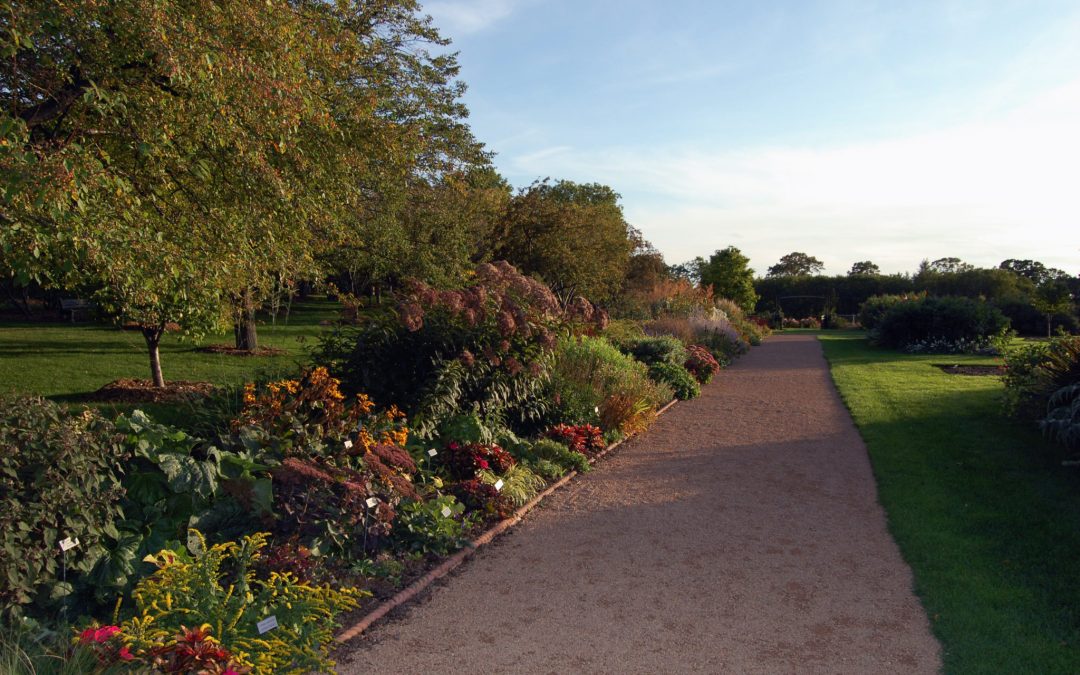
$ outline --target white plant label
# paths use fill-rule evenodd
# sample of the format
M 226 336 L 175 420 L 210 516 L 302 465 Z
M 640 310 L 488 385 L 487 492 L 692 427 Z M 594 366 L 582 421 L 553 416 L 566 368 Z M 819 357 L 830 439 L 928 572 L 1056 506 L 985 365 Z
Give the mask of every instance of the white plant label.
M 378 504 L 378 499 L 374 497 L 371 497 L 366 500 L 366 505 L 370 508 L 375 508 Z
M 265 633 L 278 627 L 278 623 L 275 615 L 272 615 L 258 622 L 257 623 L 257 628 L 260 635 Z
M 598 406 L 595 406 L 594 409 L 595 413 L 599 415 L 600 411 Z
M 500 479 L 494 484 L 494 488 L 498 491 L 500 491 L 504 485 L 504 480 Z
M 345 440 L 344 445 L 345 449 L 350 449 L 354 446 L 352 440 Z
M 448 518 L 452 515 L 452 511 L 448 506 L 444 506 L 441 511 L 442 516 Z
M 436 448 L 432 448 L 427 451 L 428 456 L 433 457 L 434 457 L 438 454 Z
M 62 551 L 65 552 L 69 550 L 78 546 L 80 542 L 78 538 L 74 538 L 68 537 L 59 542 L 59 545 Z

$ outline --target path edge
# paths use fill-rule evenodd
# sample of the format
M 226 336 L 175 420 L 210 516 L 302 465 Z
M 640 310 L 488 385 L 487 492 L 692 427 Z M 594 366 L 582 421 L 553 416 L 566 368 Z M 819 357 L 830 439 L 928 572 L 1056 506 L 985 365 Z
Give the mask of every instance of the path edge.
M 527 503 L 518 509 L 508 518 L 502 520 L 469 542 L 461 549 L 397 593 L 381 603 L 349 627 L 338 633 L 334 640 L 340 646 L 358 637 L 374 624 L 394 609 L 410 601 L 427 589 L 437 581 L 459 567 L 480 548 L 492 542 L 499 536 L 523 520 L 525 516 L 546 498 L 569 483 L 578 473 L 575 469 L 570 472 L 548 487 Z M 613 443 L 589 460 L 590 465 L 594 465 L 609 453 L 638 435 L 634 435 Z M 657 417 L 665 413 L 677 403 L 679 399 L 673 399 L 657 411 Z

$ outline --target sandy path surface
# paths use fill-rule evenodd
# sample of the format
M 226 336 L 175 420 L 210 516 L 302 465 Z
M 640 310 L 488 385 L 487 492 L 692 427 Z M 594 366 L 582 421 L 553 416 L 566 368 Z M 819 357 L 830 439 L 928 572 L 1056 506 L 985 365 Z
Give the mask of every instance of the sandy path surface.
M 865 448 L 833 386 L 819 345 L 813 336 L 775 336 L 720 374 L 699 399 L 675 405 L 649 432 L 619 449 L 613 457 L 549 498 L 522 523 L 396 617 L 377 625 L 338 656 L 341 673 L 932 673 L 940 668 L 939 648 L 911 588 L 911 574 L 886 528 Z

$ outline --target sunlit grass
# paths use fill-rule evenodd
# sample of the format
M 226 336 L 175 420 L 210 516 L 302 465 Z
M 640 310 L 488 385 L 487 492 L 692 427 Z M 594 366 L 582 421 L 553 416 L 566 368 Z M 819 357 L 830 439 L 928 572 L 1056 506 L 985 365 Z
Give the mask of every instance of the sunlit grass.
M 999 400 L 1002 389 L 1000 378 L 950 375 L 931 365 L 937 363 L 992 363 L 987 357 L 905 355 L 873 348 L 856 335 L 822 334 L 821 339 L 832 368 L 833 377 L 868 446 L 890 528 L 915 575 L 915 589 L 930 616 L 933 630 L 943 645 L 946 673 L 1080 673 L 1080 478 L 1060 465 L 1057 452 L 1026 424 L 1002 417 Z

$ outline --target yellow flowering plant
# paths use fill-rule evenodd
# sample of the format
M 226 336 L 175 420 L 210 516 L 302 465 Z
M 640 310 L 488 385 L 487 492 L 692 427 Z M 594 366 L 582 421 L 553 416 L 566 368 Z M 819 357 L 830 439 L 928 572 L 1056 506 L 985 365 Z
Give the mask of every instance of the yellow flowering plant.
M 240 541 L 208 546 L 202 535 L 192 529 L 190 553 L 165 550 L 146 558 L 159 569 L 136 586 L 133 595 L 136 605 L 136 615 L 120 625 L 119 638 L 134 657 L 148 661 L 169 650 L 179 638 L 198 626 L 201 640 L 220 645 L 238 666 L 251 668 L 253 673 L 290 673 L 325 672 L 334 666 L 327 656 L 336 614 L 356 607 L 363 592 L 353 588 L 337 588 L 300 583 L 290 572 L 271 572 L 267 578 L 258 578 L 253 568 L 270 536 L 264 532 L 245 537 Z

